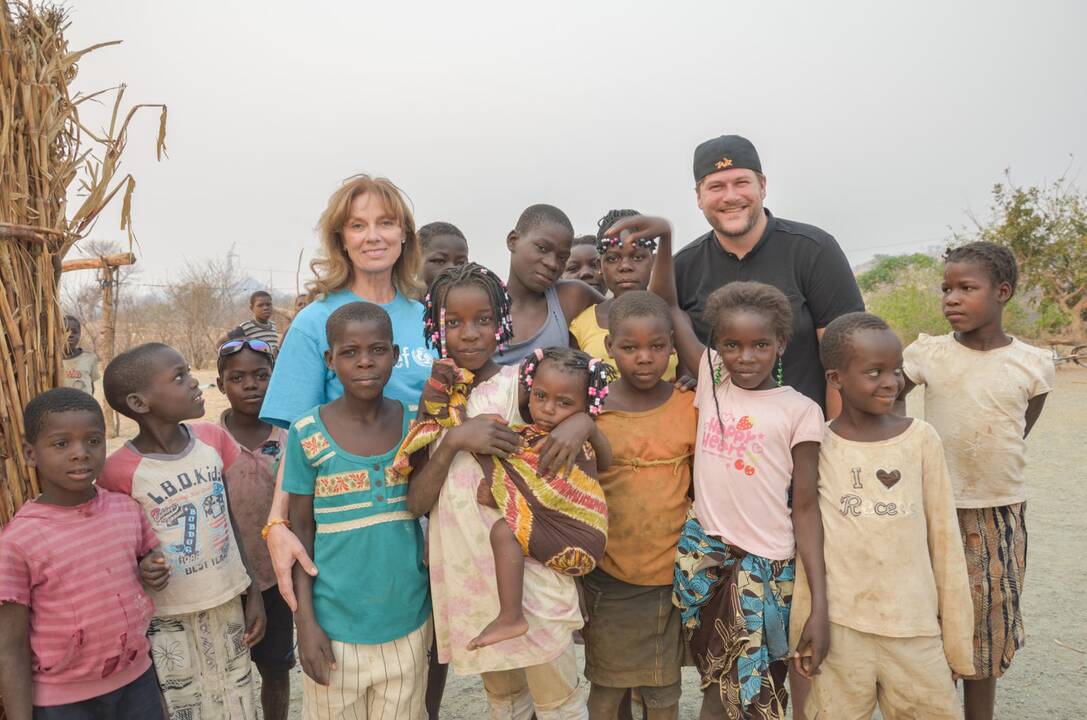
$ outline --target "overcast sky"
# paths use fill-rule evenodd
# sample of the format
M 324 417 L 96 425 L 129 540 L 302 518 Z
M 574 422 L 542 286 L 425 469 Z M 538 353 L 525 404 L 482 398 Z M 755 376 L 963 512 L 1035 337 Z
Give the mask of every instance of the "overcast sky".
M 1086 2 L 1063 2 L 689 2 L 415 3 L 74 0 L 68 35 L 73 49 L 108 39 L 124 41 L 84 58 L 75 86 L 84 92 L 126 82 L 128 102 L 161 102 L 169 105 L 168 160 L 154 161 L 155 112 L 133 125 L 123 167 L 138 177 L 134 216 L 142 283 L 161 282 L 185 262 L 224 256 L 231 243 L 248 273 L 286 291 L 292 289 L 299 250 L 316 250 L 314 226 L 332 189 L 356 171 L 388 176 L 409 193 L 419 223 L 448 220 L 467 233 L 472 257 L 506 274 L 504 239 L 524 206 L 545 201 L 565 209 L 579 234 L 594 232 L 597 219 L 612 207 L 630 207 L 672 219 L 680 246 L 709 229 L 694 202 L 691 155 L 699 141 L 724 133 L 741 133 L 757 144 L 768 180 L 767 207 L 780 216 L 819 225 L 837 237 L 852 261 L 938 245 L 973 212 L 986 214 L 990 189 L 1009 165 L 1017 182 L 1033 185 L 1067 172 L 1081 178 L 1087 157 Z M 121 239 L 114 213 L 99 223 L 91 237 Z

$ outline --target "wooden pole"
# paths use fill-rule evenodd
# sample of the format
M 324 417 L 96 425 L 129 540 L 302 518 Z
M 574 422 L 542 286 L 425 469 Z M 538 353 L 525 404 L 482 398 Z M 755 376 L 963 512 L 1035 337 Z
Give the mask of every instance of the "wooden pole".
M 97 269 L 99 282 L 102 294 L 102 325 L 100 331 L 100 363 L 103 370 L 115 356 L 116 305 L 118 286 L 118 267 L 135 264 L 136 259 L 133 253 L 129 252 L 90 258 L 82 258 L 64 261 L 61 266 L 62 272 L 92 269 Z M 119 417 L 106 402 L 103 407 L 108 437 L 115 438 L 119 433 Z
M 64 261 L 61 266 L 61 271 L 66 272 L 78 270 L 95 269 L 100 269 L 106 267 L 114 267 L 132 265 L 136 262 L 135 254 L 129 252 L 91 258 L 82 258 Z
M 99 270 L 99 279 L 102 292 L 102 304 L 101 353 L 100 362 L 103 370 L 115 356 L 115 331 L 116 315 L 115 308 L 117 284 L 117 267 L 105 262 Z M 106 402 L 103 407 L 108 437 L 115 438 L 119 433 L 119 417 Z

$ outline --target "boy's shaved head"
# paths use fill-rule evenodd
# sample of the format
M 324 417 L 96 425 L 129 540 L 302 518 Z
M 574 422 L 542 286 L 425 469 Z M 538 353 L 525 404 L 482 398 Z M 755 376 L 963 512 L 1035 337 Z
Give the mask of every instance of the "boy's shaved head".
M 142 392 L 147 389 L 151 381 L 156 356 L 165 351 L 175 351 L 172 347 L 164 343 L 152 342 L 137 346 L 119 354 L 107 365 L 103 377 L 103 390 L 106 401 L 113 410 L 131 418 L 135 418 L 128 406 L 126 399 L 130 394 Z
M 518 234 L 522 235 L 539 226 L 549 224 L 557 225 L 569 231 L 572 235 L 574 231 L 572 223 L 566 214 L 560 209 L 552 205 L 544 204 L 537 204 L 528 207 L 523 211 L 516 224 L 515 230 Z
M 851 355 L 853 338 L 858 332 L 868 330 L 889 331 L 890 327 L 881 317 L 865 312 L 853 312 L 841 316 L 832 321 L 826 328 L 819 347 L 821 363 L 826 370 L 844 370 L 848 365 Z
M 646 291 L 629 291 L 614 300 L 608 312 L 608 329 L 612 335 L 616 334 L 619 323 L 629 318 L 640 318 L 645 317 L 660 318 L 670 330 L 672 326 L 670 310 L 667 303 L 657 295 Z
M 52 389 L 40 394 L 29 401 L 23 411 L 23 418 L 26 442 L 35 443 L 49 415 L 66 412 L 90 412 L 98 416 L 104 430 L 105 425 L 101 406 L 92 396 L 81 390 L 66 387 Z
M 326 322 L 326 334 L 328 345 L 333 346 L 345 326 L 352 322 L 374 322 L 388 335 L 388 339 L 394 342 L 392 323 L 389 315 L 384 309 L 373 303 L 361 301 L 346 304 L 337 309 L 331 314 Z

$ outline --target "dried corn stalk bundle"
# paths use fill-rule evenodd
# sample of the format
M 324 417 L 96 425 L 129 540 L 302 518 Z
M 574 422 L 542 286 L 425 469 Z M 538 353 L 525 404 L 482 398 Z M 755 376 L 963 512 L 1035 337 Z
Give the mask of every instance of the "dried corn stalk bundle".
M 0 0 L 0 303 L 0 527 L 28 500 L 39 492 L 37 480 L 21 454 L 22 408 L 31 397 L 58 384 L 63 340 L 58 288 L 61 259 L 90 228 L 101 211 L 118 193 L 122 193 L 121 230 L 128 230 L 131 245 L 130 206 L 135 180 L 119 171 L 119 162 L 126 143 L 128 123 L 141 107 L 160 108 L 160 124 L 156 150 L 160 159 L 164 151 L 166 112 L 165 105 L 137 105 L 122 113 L 123 85 L 88 95 L 70 95 L 70 86 L 77 74 L 79 60 L 87 53 L 112 43 L 102 43 L 80 51 L 70 51 L 63 34 L 68 24 L 62 8 Z M 84 101 L 112 96 L 113 102 L 109 128 L 95 132 L 80 123 L 79 108 Z M 78 182 L 80 205 L 68 214 L 67 199 L 71 183 Z

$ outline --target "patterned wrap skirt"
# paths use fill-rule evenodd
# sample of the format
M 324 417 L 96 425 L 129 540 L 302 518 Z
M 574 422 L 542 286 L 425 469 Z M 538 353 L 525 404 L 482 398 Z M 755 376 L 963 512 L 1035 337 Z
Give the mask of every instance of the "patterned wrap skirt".
M 1020 603 L 1025 577 L 1027 545 L 1027 532 L 1025 524 L 1025 502 L 1011 505 L 986 508 L 958 509 L 957 513 L 963 542 L 974 610 L 974 664 L 976 673 L 971 679 L 1000 678 L 1010 666 L 1015 654 L 1026 642 Z
M 692 655 L 700 673 L 702 691 L 716 683 L 729 720 L 784 718 L 788 699 L 785 680 L 787 670 L 789 613 L 795 576 L 795 560 L 774 561 L 751 554 L 706 534 L 692 511 L 685 524 L 679 541 L 674 577 L 673 602 L 679 608 Z

